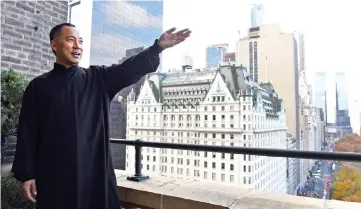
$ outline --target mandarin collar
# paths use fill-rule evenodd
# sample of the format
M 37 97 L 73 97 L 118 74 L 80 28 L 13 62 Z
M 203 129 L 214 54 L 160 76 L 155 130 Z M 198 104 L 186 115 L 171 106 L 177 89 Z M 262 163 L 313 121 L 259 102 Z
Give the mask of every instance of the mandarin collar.
M 62 64 L 54 63 L 54 70 L 56 71 L 60 71 L 73 72 L 77 70 L 78 70 L 79 66 L 78 65 L 74 65 L 70 67 L 66 67 L 63 65 Z

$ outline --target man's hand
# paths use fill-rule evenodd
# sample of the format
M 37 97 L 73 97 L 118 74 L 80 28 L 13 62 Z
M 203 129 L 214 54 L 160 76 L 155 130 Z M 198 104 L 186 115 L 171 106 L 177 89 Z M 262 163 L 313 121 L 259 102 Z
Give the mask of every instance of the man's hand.
M 26 199 L 35 203 L 36 202 L 35 198 L 37 194 L 36 185 L 34 178 L 33 180 L 29 180 L 23 183 L 22 187 L 23 193 Z
M 176 29 L 175 27 L 168 30 L 160 36 L 159 41 L 158 39 L 158 44 L 161 48 L 166 49 L 174 46 L 182 42 L 188 38 L 190 36 L 191 32 L 189 29 L 184 29 L 179 31 L 175 33 L 173 33 Z

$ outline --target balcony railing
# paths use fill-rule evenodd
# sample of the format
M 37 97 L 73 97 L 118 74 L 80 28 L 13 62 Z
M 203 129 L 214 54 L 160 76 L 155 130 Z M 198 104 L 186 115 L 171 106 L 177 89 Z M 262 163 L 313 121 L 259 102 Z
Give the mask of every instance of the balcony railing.
M 210 145 L 188 144 L 171 143 L 155 142 L 150 142 L 139 140 L 111 139 L 111 143 L 128 145 L 135 146 L 135 172 L 134 176 L 129 177 L 126 179 L 133 181 L 137 181 L 137 182 L 148 179 L 148 176 L 143 176 L 141 172 L 141 148 L 144 147 L 163 148 L 185 150 L 215 152 L 234 154 L 245 154 L 262 156 L 275 157 L 300 158 L 305 159 L 334 160 L 335 161 L 352 161 L 361 162 L 361 153 L 341 152 L 310 151 L 292 150 L 280 149 L 258 148 L 241 147 L 233 146 L 218 146 Z

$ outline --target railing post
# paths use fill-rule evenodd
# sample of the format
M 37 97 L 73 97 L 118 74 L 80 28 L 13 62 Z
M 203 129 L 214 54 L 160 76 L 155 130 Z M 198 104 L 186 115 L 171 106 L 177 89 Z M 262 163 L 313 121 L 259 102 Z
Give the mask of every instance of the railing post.
M 142 141 L 139 139 L 138 139 L 134 141 L 136 142 L 135 149 L 135 175 L 131 177 L 127 177 L 128 180 L 139 182 L 145 180 L 149 179 L 149 176 L 143 176 L 141 172 L 141 150 L 142 148 L 140 144 L 136 144 Z

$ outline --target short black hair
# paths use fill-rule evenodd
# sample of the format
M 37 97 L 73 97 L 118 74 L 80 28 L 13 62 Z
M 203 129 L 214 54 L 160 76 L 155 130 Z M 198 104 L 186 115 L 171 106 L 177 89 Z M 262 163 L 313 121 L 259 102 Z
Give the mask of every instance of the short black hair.
M 49 35 L 50 41 L 54 40 L 56 36 L 60 34 L 62 30 L 63 27 L 67 26 L 71 27 L 75 27 L 76 26 L 70 23 L 62 23 L 60 24 L 59 24 L 53 27 L 50 32 Z M 55 52 L 52 48 L 52 50 L 55 55 Z

